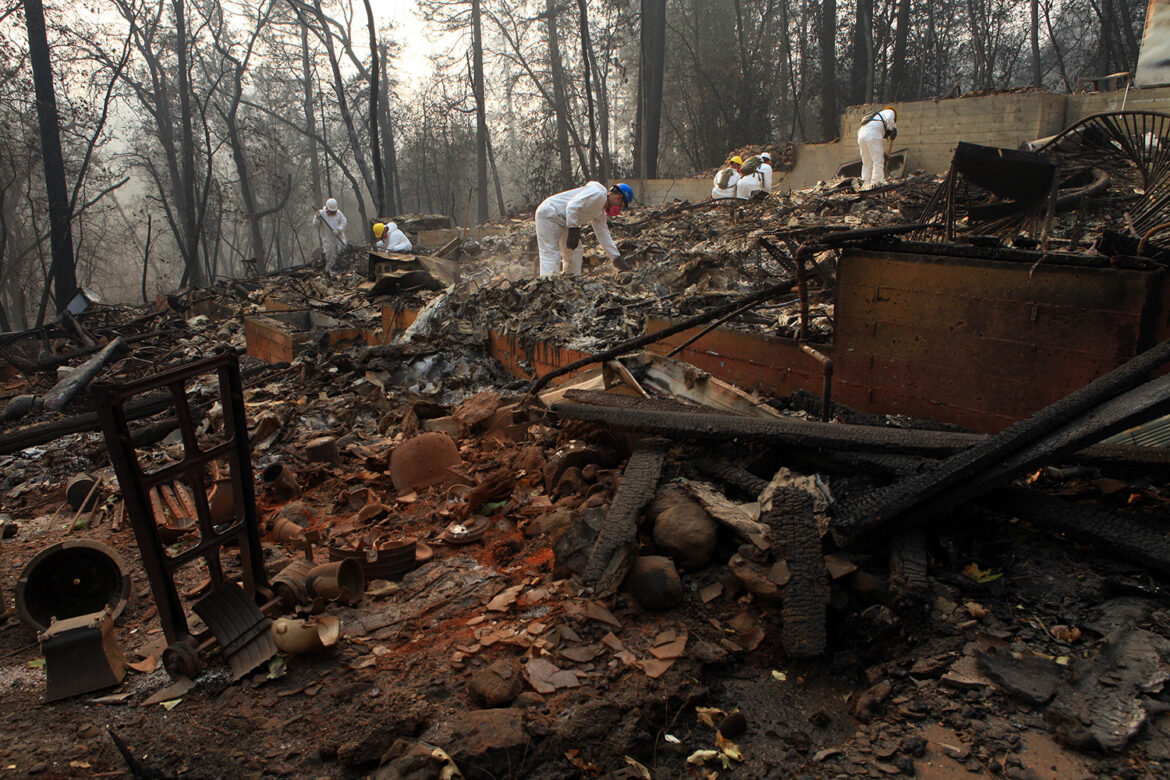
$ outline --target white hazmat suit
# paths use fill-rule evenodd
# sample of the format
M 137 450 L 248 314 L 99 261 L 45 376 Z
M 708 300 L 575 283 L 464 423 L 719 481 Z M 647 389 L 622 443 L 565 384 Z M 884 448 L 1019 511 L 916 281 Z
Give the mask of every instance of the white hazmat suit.
M 885 139 L 895 128 L 895 110 L 888 108 L 870 115 L 859 128 L 857 138 L 862 162 L 861 189 L 870 189 L 885 183 Z
M 344 214 L 339 210 L 331 214 L 323 208 L 314 215 L 313 223 L 317 228 L 319 233 L 327 272 L 333 270 L 340 252 L 346 247 L 345 229 L 347 224 L 347 220 Z
M 408 252 L 412 250 L 412 245 L 405 233 L 398 229 L 396 223 L 388 222 L 385 226 L 384 232 L 382 238 L 374 244 L 375 250 L 391 252 Z
M 535 215 L 537 240 L 539 251 L 539 276 L 546 276 L 561 272 L 573 275 L 581 275 L 584 245 L 580 242 L 574 250 L 567 247 L 569 229 L 591 224 L 600 245 L 610 257 L 616 260 L 620 255 L 608 230 L 606 210 L 609 191 L 601 182 L 590 181 L 585 186 L 553 195 L 544 200 L 537 209 Z
M 770 193 L 772 188 L 773 168 L 765 161 L 761 161 L 755 171 L 740 178 L 736 188 L 736 197 L 743 199 L 750 199 L 753 193 L 760 191 Z
M 711 197 L 715 199 L 735 198 L 736 194 L 736 186 L 740 179 L 740 175 L 738 171 L 734 169 L 722 169 L 715 175 Z M 727 187 L 720 187 L 719 182 L 724 170 L 730 170 Z

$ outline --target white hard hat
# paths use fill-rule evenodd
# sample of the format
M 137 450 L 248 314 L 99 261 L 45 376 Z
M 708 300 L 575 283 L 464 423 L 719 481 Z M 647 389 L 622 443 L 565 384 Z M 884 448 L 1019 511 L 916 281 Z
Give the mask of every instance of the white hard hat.
M 335 198 L 330 198 L 326 200 L 325 206 L 326 210 L 331 211 L 338 211 L 338 204 Z
M 770 162 L 772 158 L 771 157 L 770 153 L 766 152 L 765 152 L 760 155 L 763 160 Z

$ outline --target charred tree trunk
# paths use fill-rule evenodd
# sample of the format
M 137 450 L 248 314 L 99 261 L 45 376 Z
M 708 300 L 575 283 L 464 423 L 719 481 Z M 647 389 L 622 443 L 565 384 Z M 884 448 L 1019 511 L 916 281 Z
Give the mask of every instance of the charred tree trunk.
M 594 95 L 591 75 L 593 58 L 589 32 L 588 13 L 588 0 L 578 0 L 580 32 L 584 81 L 584 89 L 587 105 L 587 111 L 589 131 L 589 169 L 586 173 L 588 178 L 592 179 L 597 175 L 598 165 L 597 132 L 595 116 Z
M 314 199 L 318 199 L 322 196 L 321 185 L 321 176 L 316 138 L 316 111 L 313 93 L 313 81 L 309 48 L 308 43 L 308 25 L 301 25 L 302 75 L 304 91 L 304 109 L 306 125 L 305 136 L 309 145 L 310 172 Z
M 367 14 L 370 44 L 371 65 L 369 71 L 370 94 L 369 99 L 369 122 L 370 144 L 375 183 L 375 214 L 380 217 L 386 215 L 386 188 L 379 139 L 378 103 L 379 99 L 379 83 L 381 72 L 375 22 L 370 0 L 363 0 Z
M 657 177 L 665 52 L 666 0 L 641 0 L 641 59 L 639 71 L 639 100 L 638 109 L 640 118 L 636 140 L 637 147 L 638 177 L 644 179 Z
M 872 87 L 873 83 L 873 52 L 872 48 L 873 36 L 872 22 L 873 0 L 857 0 L 856 16 L 853 41 L 853 58 L 850 91 L 850 99 L 853 104 L 866 103 L 873 99 Z
M 56 308 L 60 311 L 65 309 L 76 290 L 75 265 L 68 192 L 65 180 L 64 160 L 61 149 L 59 123 L 52 77 L 51 62 L 41 0 L 24 0 L 34 84 L 50 219 L 51 265 Z
M 378 116 L 381 122 L 382 158 L 384 169 L 384 179 L 386 183 L 389 211 L 379 216 L 388 216 L 399 213 L 403 209 L 400 180 L 397 163 L 392 124 L 389 107 L 389 84 L 387 76 L 387 47 L 381 43 L 379 47 L 380 53 L 379 62 L 381 69 Z
M 824 0 L 822 7 L 819 41 L 820 45 L 821 73 L 821 133 L 823 140 L 830 141 L 838 136 L 839 131 L 835 75 L 836 63 L 836 0 Z
M 1042 78 L 1040 57 L 1039 36 L 1039 0 L 1030 0 L 1030 28 L 1029 32 L 1031 51 L 1032 86 L 1040 89 Z
M 477 221 L 481 223 L 486 222 L 489 216 L 487 135 L 484 76 L 483 67 L 483 54 L 480 0 L 472 0 L 472 67 L 473 89 L 476 106 L 476 163 L 477 185 Z
M 559 35 L 557 27 L 557 6 L 555 0 L 546 0 L 546 11 L 545 18 L 554 101 L 552 107 L 556 123 L 557 152 L 559 157 L 558 186 L 563 189 L 569 188 L 572 178 L 571 158 L 569 144 L 568 121 L 568 105 L 565 86 L 565 79 L 559 43 Z
M 908 69 L 906 59 L 907 42 L 910 23 L 910 0 L 899 0 L 897 11 L 897 24 L 892 55 L 889 97 L 892 101 L 910 99 L 912 95 L 908 82 Z
M 183 228 L 183 252 L 190 284 L 197 287 L 207 286 L 208 281 L 206 267 L 200 262 L 198 224 L 196 212 L 197 204 L 195 165 L 195 143 L 192 119 L 191 90 L 187 46 L 187 32 L 185 10 L 185 0 L 173 0 L 175 18 L 178 91 L 180 114 L 180 166 L 179 205 Z

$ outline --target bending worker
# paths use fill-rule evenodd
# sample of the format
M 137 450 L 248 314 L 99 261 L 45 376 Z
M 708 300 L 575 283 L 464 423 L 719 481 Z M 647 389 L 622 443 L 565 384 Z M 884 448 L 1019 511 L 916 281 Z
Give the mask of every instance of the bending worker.
M 536 230 L 539 253 L 539 276 L 546 276 L 561 272 L 577 276 L 582 272 L 583 247 L 580 242 L 581 227 L 586 224 L 591 224 L 598 241 L 617 267 L 624 270 L 620 255 L 608 230 L 607 216 L 617 216 L 623 207 L 633 201 L 633 189 L 625 183 L 615 185 L 607 191 L 604 185 L 591 180 L 585 186 L 550 196 L 540 204 L 535 213 Z
M 736 194 L 736 186 L 740 178 L 739 170 L 743 160 L 737 155 L 730 158 L 726 166 L 717 172 L 714 179 L 714 184 L 711 194 L 712 199 L 719 199 L 734 198 Z
M 756 193 L 761 192 L 767 194 L 771 192 L 773 176 L 773 170 L 770 164 L 771 156 L 767 151 L 749 158 L 741 167 L 741 177 L 736 186 L 736 197 L 740 199 L 751 199 Z
M 405 233 L 398 229 L 397 224 L 391 221 L 386 223 L 376 223 L 373 227 L 373 233 L 377 240 L 374 246 L 375 250 L 389 252 L 410 252 L 413 246 Z
M 313 219 L 313 223 L 317 228 L 320 236 L 326 271 L 333 271 L 340 253 L 346 246 L 345 230 L 347 223 L 345 215 L 339 210 L 337 202 L 334 198 L 329 198 L 322 209 L 316 212 Z
M 893 106 L 887 106 L 881 110 L 867 116 L 863 119 L 857 135 L 862 163 L 861 189 L 871 189 L 885 183 L 886 144 L 888 139 L 891 145 L 897 134 L 896 122 L 897 112 Z

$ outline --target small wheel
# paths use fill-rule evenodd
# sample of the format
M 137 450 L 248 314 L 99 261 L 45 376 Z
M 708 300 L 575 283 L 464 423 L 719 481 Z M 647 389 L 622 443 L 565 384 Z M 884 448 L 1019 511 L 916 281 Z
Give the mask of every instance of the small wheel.
M 186 677 L 193 680 L 198 677 L 202 670 L 202 664 L 197 650 L 189 641 L 181 640 L 170 645 L 163 651 L 162 658 L 164 666 L 171 678 L 175 679 Z

